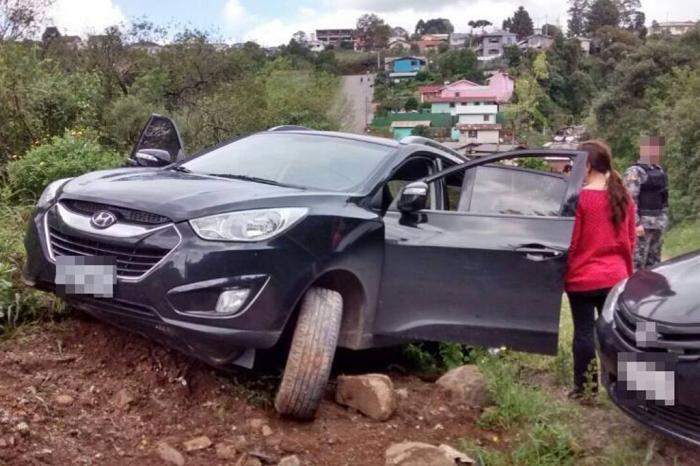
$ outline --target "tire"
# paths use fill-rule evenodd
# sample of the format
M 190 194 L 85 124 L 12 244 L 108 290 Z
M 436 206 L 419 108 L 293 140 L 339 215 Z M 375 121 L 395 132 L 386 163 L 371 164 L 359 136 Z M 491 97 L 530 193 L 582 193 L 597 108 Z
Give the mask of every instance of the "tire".
M 299 420 L 310 420 L 314 417 L 328 382 L 339 336 L 342 314 L 342 296 L 337 292 L 322 288 L 310 288 L 303 298 L 283 376 L 275 398 L 275 408 L 279 414 Z

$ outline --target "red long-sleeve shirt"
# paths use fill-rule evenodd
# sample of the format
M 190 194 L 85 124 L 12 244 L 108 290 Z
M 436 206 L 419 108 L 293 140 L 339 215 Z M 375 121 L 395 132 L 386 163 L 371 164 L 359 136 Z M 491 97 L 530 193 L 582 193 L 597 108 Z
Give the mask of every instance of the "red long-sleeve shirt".
M 565 284 L 566 291 L 581 292 L 609 288 L 632 274 L 633 270 L 632 260 L 636 237 L 635 220 L 635 203 L 630 199 L 626 217 L 616 230 L 613 224 L 608 191 L 583 189 L 580 195 L 576 211 L 574 227 L 569 254 Z

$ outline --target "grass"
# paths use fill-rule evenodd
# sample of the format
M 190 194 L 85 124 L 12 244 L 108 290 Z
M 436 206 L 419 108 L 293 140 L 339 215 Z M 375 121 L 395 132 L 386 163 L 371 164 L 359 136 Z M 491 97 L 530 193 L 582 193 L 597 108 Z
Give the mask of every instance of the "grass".
M 670 230 L 666 235 L 664 249 L 664 256 L 669 258 L 693 251 L 700 250 L 700 220 L 679 225 Z

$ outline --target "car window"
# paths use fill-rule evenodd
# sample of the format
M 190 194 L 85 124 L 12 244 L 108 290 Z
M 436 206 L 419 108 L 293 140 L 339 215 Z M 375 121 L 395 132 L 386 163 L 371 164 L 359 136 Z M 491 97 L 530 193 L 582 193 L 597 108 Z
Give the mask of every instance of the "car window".
M 183 164 L 184 167 L 194 172 L 223 175 L 261 178 L 283 184 L 333 191 L 351 191 L 363 185 L 396 148 L 391 146 L 358 140 L 314 134 L 280 133 L 262 133 L 243 138 L 213 149 Z
M 559 216 L 567 188 L 567 179 L 562 175 L 502 164 L 494 164 L 477 167 L 471 170 L 469 187 L 470 193 L 468 204 L 462 206 L 463 210 L 472 213 L 510 215 L 543 216 Z
M 383 191 L 383 203 L 385 208 L 395 210 L 401 192 L 404 186 L 410 182 L 419 180 L 428 176 L 435 171 L 435 164 L 434 160 L 424 157 L 414 157 L 406 161 L 391 177 L 385 184 Z M 428 205 L 432 206 L 433 199 L 432 188 L 429 192 Z

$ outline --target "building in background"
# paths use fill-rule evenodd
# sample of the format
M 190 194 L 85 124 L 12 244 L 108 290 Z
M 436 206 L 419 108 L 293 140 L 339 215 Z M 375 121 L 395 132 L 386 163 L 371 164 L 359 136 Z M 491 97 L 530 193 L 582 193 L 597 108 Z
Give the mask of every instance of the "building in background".
M 480 60 L 490 60 L 502 57 L 504 54 L 505 47 L 517 45 L 517 36 L 511 32 L 500 30 L 494 30 L 496 31 L 481 33 L 476 39 L 473 49 Z
M 386 69 L 389 71 L 389 79 L 398 80 L 416 77 L 416 74 L 424 68 L 426 64 L 426 60 L 422 57 L 408 56 L 392 58 L 386 59 L 385 64 Z
M 650 34 L 659 34 L 682 35 L 686 33 L 696 26 L 698 23 L 694 21 L 682 21 L 660 22 L 653 21 L 650 30 Z
M 553 43 L 553 38 L 549 36 L 539 33 L 537 33 L 525 38 L 517 43 L 517 46 L 522 50 L 532 49 L 537 50 L 546 50 L 550 48 Z
M 353 42 L 355 29 L 317 29 L 315 33 L 315 40 L 322 42 L 327 46 L 330 45 L 336 47 L 340 46 L 344 42 Z
M 420 51 L 426 53 L 433 50 L 437 51 L 442 44 L 448 46 L 449 42 L 449 34 L 424 34 L 416 43 Z
M 470 40 L 470 34 L 466 33 L 451 33 L 449 39 L 449 47 L 455 49 L 466 48 L 469 40 Z

